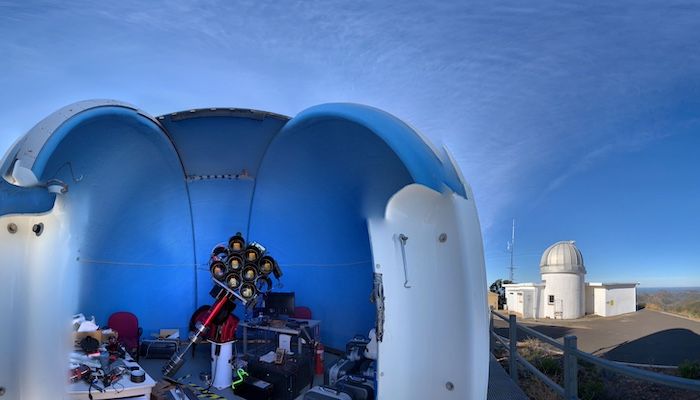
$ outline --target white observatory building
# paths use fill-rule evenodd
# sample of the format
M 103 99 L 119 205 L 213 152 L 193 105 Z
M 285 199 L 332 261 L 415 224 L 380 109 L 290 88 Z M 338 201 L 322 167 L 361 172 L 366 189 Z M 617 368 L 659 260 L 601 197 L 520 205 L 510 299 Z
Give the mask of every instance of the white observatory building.
M 577 319 L 587 314 L 596 314 L 602 316 L 612 316 L 636 311 L 636 283 L 599 283 L 585 282 L 586 271 L 582 254 L 573 241 L 560 241 L 548 247 L 542 255 L 540 265 L 542 283 L 521 283 L 504 285 L 508 310 L 521 314 L 523 318 Z

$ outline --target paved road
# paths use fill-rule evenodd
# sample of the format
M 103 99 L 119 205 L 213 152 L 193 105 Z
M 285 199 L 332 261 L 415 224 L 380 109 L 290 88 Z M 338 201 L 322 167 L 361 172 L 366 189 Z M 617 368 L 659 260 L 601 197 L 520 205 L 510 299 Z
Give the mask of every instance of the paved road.
M 605 318 L 593 316 L 577 320 L 547 320 L 529 321 L 524 324 L 555 338 L 561 338 L 566 335 L 576 335 L 580 349 L 612 360 L 646 364 L 677 365 L 685 360 L 700 360 L 700 322 L 665 313 L 648 310 L 641 310 L 634 313 Z M 496 325 L 501 335 L 508 336 L 500 319 Z

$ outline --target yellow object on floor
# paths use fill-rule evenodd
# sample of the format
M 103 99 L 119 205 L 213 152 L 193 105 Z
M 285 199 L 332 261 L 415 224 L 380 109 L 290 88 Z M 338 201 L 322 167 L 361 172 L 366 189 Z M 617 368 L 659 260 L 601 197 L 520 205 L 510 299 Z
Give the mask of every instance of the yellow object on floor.
M 195 393 L 198 398 L 203 399 L 225 399 L 225 397 L 214 393 L 203 387 L 193 383 L 188 383 L 188 386 L 192 388 L 196 393 Z

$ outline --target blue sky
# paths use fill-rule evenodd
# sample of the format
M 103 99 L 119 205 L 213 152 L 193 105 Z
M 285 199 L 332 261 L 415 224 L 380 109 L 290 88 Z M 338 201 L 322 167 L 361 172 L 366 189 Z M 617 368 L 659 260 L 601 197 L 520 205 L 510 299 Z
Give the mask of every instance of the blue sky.
M 135 104 L 154 115 L 194 107 L 229 106 L 256 108 L 292 115 L 312 105 L 334 101 L 360 102 L 382 108 L 404 119 L 439 144 L 448 145 L 474 190 L 482 221 L 489 282 L 505 275 L 508 258 L 505 249 L 513 216 L 517 219 L 516 280 L 537 280 L 539 256 L 548 245 L 559 240 L 575 239 L 584 254 L 591 281 L 639 281 L 645 286 L 700 286 L 699 245 L 700 201 L 700 5 L 673 1 L 641 2 L 487 2 L 383 3 L 376 1 L 336 2 L 189 1 L 149 2 L 123 1 L 112 4 L 0 1 L 0 148 L 4 149 L 40 119 L 65 104 L 88 98 L 115 98 Z

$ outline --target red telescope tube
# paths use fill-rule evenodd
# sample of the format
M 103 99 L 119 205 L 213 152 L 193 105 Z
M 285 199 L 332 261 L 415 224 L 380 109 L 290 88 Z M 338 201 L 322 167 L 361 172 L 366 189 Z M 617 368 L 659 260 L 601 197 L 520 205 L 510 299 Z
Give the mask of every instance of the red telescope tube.
M 202 338 L 206 333 L 216 317 L 221 311 L 223 309 L 227 302 L 231 301 L 231 294 L 222 290 L 223 296 L 219 297 L 211 309 L 211 311 L 203 323 L 198 324 L 196 329 L 186 345 L 180 348 L 180 351 L 174 353 L 166 365 L 162 369 L 164 376 L 171 377 L 180 369 L 185 360 L 184 356 L 193 345 L 200 342 Z
M 227 293 L 218 300 L 217 301 L 212 308 L 209 315 L 203 323 L 204 326 L 209 327 L 211 323 L 216 316 L 221 310 L 226 303 L 226 302 L 230 300 L 230 294 Z

